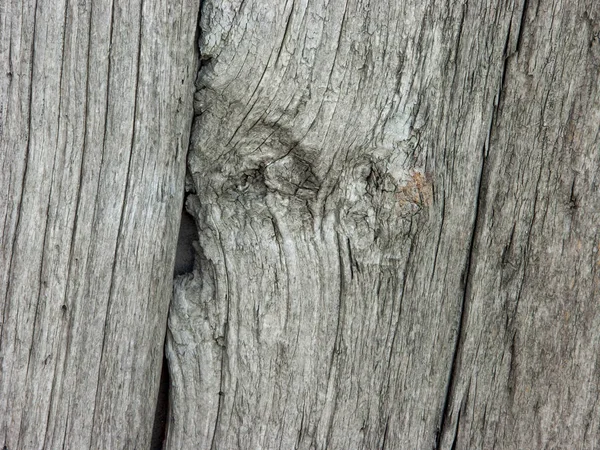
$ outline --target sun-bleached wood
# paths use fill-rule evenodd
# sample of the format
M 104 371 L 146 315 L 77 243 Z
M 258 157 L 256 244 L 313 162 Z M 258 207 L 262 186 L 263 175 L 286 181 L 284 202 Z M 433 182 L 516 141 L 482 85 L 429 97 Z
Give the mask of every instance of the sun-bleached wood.
M 0 447 L 7 449 L 87 449 L 148 448 L 162 360 L 166 316 L 172 290 L 173 262 L 179 222 L 197 62 L 195 43 L 198 4 L 194 1 L 92 1 L 4 1 L 0 10 L 0 189 L 0 216 L 3 223 L 0 240 Z
M 168 349 L 172 384 L 167 448 L 297 448 L 301 449 L 408 448 L 593 448 L 600 439 L 598 412 L 600 251 L 599 140 L 600 3 L 585 1 L 443 2 L 204 0 L 202 8 L 199 73 L 189 170 L 194 183 L 187 204 L 199 226 L 195 272 L 177 277 L 169 322 Z M 48 1 L 7 3 L 0 10 L 0 179 L 3 228 L 0 237 L 0 444 L 8 448 L 147 448 L 150 439 L 177 236 L 196 67 L 195 43 L 197 3 Z
M 199 223 L 198 264 L 193 274 L 177 278 L 169 322 L 168 354 L 173 384 L 168 449 L 222 449 L 591 448 L 600 438 L 597 400 L 600 308 L 598 297 L 600 198 L 598 194 L 600 7 L 593 1 L 440 2 L 204 0 L 201 13 L 200 68 L 189 166 L 196 190 L 186 204 Z

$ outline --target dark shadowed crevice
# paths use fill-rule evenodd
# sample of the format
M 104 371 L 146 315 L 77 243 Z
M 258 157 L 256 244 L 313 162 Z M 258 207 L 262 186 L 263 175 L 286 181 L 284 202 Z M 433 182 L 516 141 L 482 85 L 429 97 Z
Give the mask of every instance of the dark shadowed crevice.
M 174 277 L 192 272 L 194 267 L 195 253 L 193 245 L 193 242 L 198 239 L 198 233 L 196 223 L 193 217 L 186 211 L 184 206 L 182 213 L 178 238 L 174 269 Z
M 174 277 L 192 272 L 194 266 L 195 254 L 193 246 L 193 242 L 197 239 L 197 229 L 195 221 L 191 215 L 185 209 L 183 205 L 181 215 L 180 228 L 178 237 L 174 268 Z M 170 377 L 169 370 L 168 361 L 163 352 L 163 361 L 153 426 L 150 450 L 161 450 L 165 439 L 168 422 Z
M 169 400 L 169 394 L 170 378 L 167 359 L 165 355 L 163 359 L 160 381 L 153 426 L 150 450 L 162 450 L 166 434 L 168 420 Z
M 524 0 L 523 3 L 520 18 L 519 25 L 516 42 L 516 50 L 517 54 L 520 51 L 524 26 L 525 26 L 526 15 L 528 7 L 528 0 Z

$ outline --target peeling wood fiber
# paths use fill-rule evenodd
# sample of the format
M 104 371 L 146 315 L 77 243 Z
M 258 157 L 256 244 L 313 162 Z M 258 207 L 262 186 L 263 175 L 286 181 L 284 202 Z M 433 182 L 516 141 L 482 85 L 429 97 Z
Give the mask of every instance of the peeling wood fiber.
M 176 281 L 167 348 L 173 385 L 167 448 L 258 448 L 339 449 L 358 448 L 591 448 L 598 440 L 599 260 L 598 129 L 599 118 L 600 8 L 596 1 L 431 2 L 204 0 L 201 13 L 201 69 L 198 77 L 189 167 L 196 192 L 186 204 L 199 226 L 198 268 Z

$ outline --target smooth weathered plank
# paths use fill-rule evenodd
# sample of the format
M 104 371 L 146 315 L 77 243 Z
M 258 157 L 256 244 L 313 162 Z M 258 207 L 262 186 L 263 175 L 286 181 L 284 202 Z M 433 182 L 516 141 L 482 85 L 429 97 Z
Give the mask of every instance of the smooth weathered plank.
M 177 279 L 170 317 L 168 349 L 173 383 L 169 448 L 533 448 L 589 445 L 598 439 L 595 412 L 597 294 L 597 123 L 598 14 L 592 2 L 424 2 L 204 1 L 201 16 L 201 66 L 189 165 L 196 189 L 187 206 L 199 221 L 198 266 L 193 274 Z
M 1 8 L 0 55 L 3 69 L 0 94 L 1 160 L 2 164 L 0 209 L 3 225 L 1 241 L 0 444 L 10 448 L 145 448 L 149 443 L 160 369 L 166 315 L 172 287 L 172 272 L 191 115 L 191 104 L 197 57 L 193 50 L 197 16 L 197 2 L 15 2 Z

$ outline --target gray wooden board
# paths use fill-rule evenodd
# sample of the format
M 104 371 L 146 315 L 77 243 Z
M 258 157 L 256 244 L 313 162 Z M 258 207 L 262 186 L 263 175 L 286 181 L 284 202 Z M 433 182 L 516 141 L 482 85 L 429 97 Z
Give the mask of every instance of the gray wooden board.
M 10 449 L 69 448 L 75 449 L 148 448 L 160 372 L 166 316 L 172 291 L 173 265 L 182 198 L 185 161 L 192 115 L 193 85 L 197 69 L 197 54 L 194 50 L 197 24 L 197 1 L 158 2 L 122 1 L 72 2 L 68 1 L 5 1 L 0 8 L 0 163 L 0 216 L 2 220 L 0 268 L 0 446 Z
M 193 273 L 177 279 L 170 315 L 168 349 L 172 380 L 172 416 L 168 431 L 168 448 L 368 448 L 592 448 L 599 438 L 597 402 L 598 390 L 598 186 L 600 23 L 599 3 L 590 1 L 442 2 L 207 0 L 202 5 L 200 51 L 203 62 L 198 79 L 189 166 L 197 195 L 189 198 L 187 207 L 199 222 L 198 265 Z

